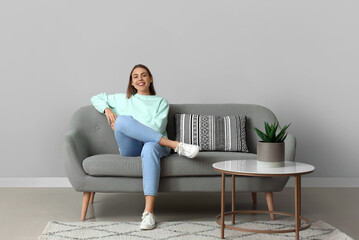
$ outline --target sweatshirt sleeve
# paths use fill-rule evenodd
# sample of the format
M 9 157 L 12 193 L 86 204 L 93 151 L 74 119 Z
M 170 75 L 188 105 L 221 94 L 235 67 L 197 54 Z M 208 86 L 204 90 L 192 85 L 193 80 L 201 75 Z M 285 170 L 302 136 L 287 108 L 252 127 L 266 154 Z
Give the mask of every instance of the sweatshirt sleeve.
M 169 111 L 169 105 L 166 99 L 162 99 L 158 108 L 154 119 L 153 120 L 153 125 L 161 134 L 165 132 L 166 130 L 168 113 Z
M 113 94 L 101 93 L 97 95 L 96 95 L 91 98 L 91 102 L 96 110 L 100 112 L 100 113 L 104 113 L 104 110 L 109 107 L 113 109 L 115 107 L 116 103 L 116 98 L 117 94 Z

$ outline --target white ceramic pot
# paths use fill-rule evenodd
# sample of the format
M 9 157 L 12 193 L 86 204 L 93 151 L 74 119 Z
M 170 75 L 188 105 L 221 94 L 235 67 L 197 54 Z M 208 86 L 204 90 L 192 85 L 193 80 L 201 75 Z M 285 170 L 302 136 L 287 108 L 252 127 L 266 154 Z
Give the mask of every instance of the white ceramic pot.
M 267 167 L 271 168 L 278 167 L 283 167 L 284 165 L 285 153 L 285 142 L 271 143 L 260 141 L 257 144 L 257 155 L 258 159 L 257 162 L 257 166 L 262 167 Z

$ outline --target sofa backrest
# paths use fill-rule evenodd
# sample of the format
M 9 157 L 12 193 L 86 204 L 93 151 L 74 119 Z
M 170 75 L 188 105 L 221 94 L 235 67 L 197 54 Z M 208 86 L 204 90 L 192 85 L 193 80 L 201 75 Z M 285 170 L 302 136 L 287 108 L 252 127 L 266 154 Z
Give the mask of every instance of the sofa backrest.
M 253 129 L 255 127 L 263 130 L 265 121 L 272 123 L 277 120 L 272 111 L 262 106 L 250 104 L 171 104 L 168 117 L 167 131 L 169 139 L 175 140 L 175 124 L 174 113 L 200 114 L 224 116 L 229 115 L 247 115 L 247 124 L 246 128 L 247 134 L 247 141 L 249 152 L 256 153 L 256 145 L 259 138 Z M 77 110 L 73 115 L 70 124 L 70 131 L 76 131 L 85 138 L 90 149 L 90 155 L 113 153 L 119 153 L 117 144 L 112 130 L 108 124 L 105 114 L 100 113 L 91 105 L 87 105 Z

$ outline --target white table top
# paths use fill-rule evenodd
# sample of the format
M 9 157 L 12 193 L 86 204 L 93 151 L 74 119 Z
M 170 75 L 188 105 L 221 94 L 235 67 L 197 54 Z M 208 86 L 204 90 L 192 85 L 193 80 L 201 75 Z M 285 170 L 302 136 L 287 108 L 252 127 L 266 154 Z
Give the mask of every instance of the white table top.
M 308 173 L 314 171 L 315 167 L 309 164 L 297 162 L 292 162 L 286 161 L 284 167 L 270 168 L 257 166 L 257 160 L 230 160 L 226 161 L 218 162 L 212 165 L 216 170 L 232 172 L 236 173 L 253 174 L 267 174 L 274 175 L 279 174 L 277 175 L 289 174 L 287 175 L 294 174 L 303 174 Z

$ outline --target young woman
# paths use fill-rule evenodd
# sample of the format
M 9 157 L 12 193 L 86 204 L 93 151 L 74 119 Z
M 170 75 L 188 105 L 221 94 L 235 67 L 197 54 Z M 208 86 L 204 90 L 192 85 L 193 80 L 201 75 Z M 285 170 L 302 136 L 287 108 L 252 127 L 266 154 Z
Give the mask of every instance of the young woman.
M 120 154 L 123 156 L 141 156 L 142 161 L 143 181 L 143 186 L 145 198 L 145 207 L 140 228 L 143 229 L 155 229 L 154 206 L 155 199 L 157 195 L 160 176 L 160 159 L 170 154 L 171 148 L 180 155 L 190 158 L 195 158 L 199 151 L 199 146 L 182 143 L 168 139 L 166 129 L 169 106 L 166 99 L 156 96 L 151 71 L 145 66 L 140 64 L 133 67 L 130 74 L 127 94 L 120 93 L 116 94 L 110 94 L 102 93 L 92 97 L 91 101 L 94 107 L 100 112 L 105 114 L 109 124 L 114 131 L 115 138 L 118 144 Z

